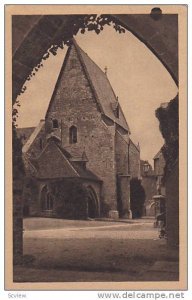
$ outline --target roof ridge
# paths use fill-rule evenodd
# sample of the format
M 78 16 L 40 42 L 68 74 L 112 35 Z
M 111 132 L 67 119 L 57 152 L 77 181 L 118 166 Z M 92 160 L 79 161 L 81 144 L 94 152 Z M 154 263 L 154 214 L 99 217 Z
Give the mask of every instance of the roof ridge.
M 49 104 L 45 115 L 45 119 L 46 119 L 50 108 L 51 108 L 52 103 L 54 99 L 55 94 L 57 90 L 58 86 L 60 82 L 60 80 L 63 74 L 64 68 L 65 70 L 66 65 L 70 52 L 72 48 L 72 45 L 70 45 L 67 50 L 66 54 L 64 58 L 64 60 L 61 67 L 60 71 L 55 84 L 54 89 L 52 93 L 51 98 L 49 102 Z
M 79 172 L 80 177 L 88 179 L 93 179 L 93 177 L 95 181 L 95 179 L 97 180 L 102 182 L 102 181 L 93 171 L 86 167 L 85 169 L 79 164 L 77 163 L 79 162 L 72 161 L 71 163 L 75 169 L 77 169 L 78 174 Z M 92 178 L 89 177 L 91 174 Z M 83 172 L 84 174 L 81 173 Z
M 130 140 L 133 145 L 138 151 L 139 153 L 140 151 L 139 147 L 135 144 L 131 138 L 130 136 Z
M 39 160 L 46 150 L 50 145 L 52 143 L 57 150 L 58 148 L 58 150 L 61 155 L 63 161 L 64 159 L 64 162 L 68 164 L 68 165 L 71 169 L 73 171 L 72 175 L 73 173 L 72 177 L 80 177 L 80 175 L 76 169 L 74 167 L 70 161 L 66 156 L 64 152 L 65 151 L 62 151 L 60 146 L 53 140 L 49 140 L 51 141 L 48 141 L 46 145 L 38 157 L 33 160 L 38 162 L 38 160 Z
M 86 56 L 87 54 L 87 56 L 98 69 L 100 69 L 100 70 L 106 78 L 114 95 L 116 99 L 117 97 L 117 96 L 113 88 L 109 79 L 106 75 L 104 71 L 99 67 L 87 53 L 79 46 L 74 38 L 73 37 L 73 42 L 78 51 L 80 49 Z M 123 113 L 121 106 L 118 100 L 118 103 L 122 113 Z M 81 57 L 83 61 L 83 59 L 81 55 L 81 53 L 79 53 Z M 86 68 L 85 62 L 84 64 L 84 60 L 83 63 L 85 66 Z M 93 86 L 94 88 L 94 85 Z
M 124 142 L 128 145 L 130 144 L 124 139 L 124 138 L 118 129 L 116 129 L 116 131 L 119 135 L 121 138 L 121 140 L 122 138 Z
M 79 57 L 80 61 L 82 65 L 88 80 L 90 84 L 94 94 L 96 98 L 97 103 L 96 104 L 98 105 L 101 112 L 104 113 L 103 109 L 98 96 L 97 92 L 91 79 L 85 63 L 80 51 L 82 51 L 91 61 L 94 65 L 95 65 L 101 70 L 95 63 L 82 48 L 81 49 L 74 38 L 73 40 L 73 44 L 76 50 Z
M 59 146 L 55 143 L 56 146 L 59 150 L 61 154 L 62 154 L 64 158 L 67 162 L 72 168 L 74 172 L 75 172 L 78 177 L 80 177 L 79 173 L 78 172 L 71 163 L 69 159 L 65 156 L 64 152 L 62 151 L 60 147 L 57 147 Z
M 72 43 L 73 41 L 73 45 L 74 45 L 78 55 L 86 73 L 87 78 L 90 83 L 96 97 L 96 99 L 103 114 L 106 115 L 106 114 L 103 108 L 98 95 L 91 78 L 87 69 L 86 63 L 85 63 L 81 53 L 81 50 L 83 54 L 87 56 L 87 58 L 91 61 L 95 68 L 96 67 L 100 71 L 107 81 L 115 99 L 117 98 L 110 81 L 109 79 L 103 71 L 89 56 L 77 43 L 75 39 L 73 37 Z M 123 118 L 126 124 L 127 128 L 130 134 L 130 130 L 126 119 L 120 104 L 118 101 L 119 105 L 119 107 Z M 120 126 L 124 128 L 124 126 L 118 122 L 117 121 L 115 115 L 113 120 L 112 118 L 112 120 Z M 110 103 L 112 103 L 112 99 L 110 99 Z M 111 117 L 107 115 L 110 119 L 111 119 Z
M 95 63 L 83 49 L 79 46 L 73 37 L 71 44 L 68 49 L 66 54 L 57 79 L 48 107 L 45 117 L 46 119 L 50 110 L 56 94 L 62 77 L 68 60 L 70 56 L 71 49 L 74 49 L 78 58 L 84 73 L 89 83 L 91 89 L 94 96 L 93 98 L 98 109 L 100 113 L 110 118 L 113 122 L 117 124 L 130 133 L 130 130 L 126 119 L 120 104 L 119 105 L 120 116 L 117 118 L 111 108 L 109 108 L 110 103 L 112 103 L 117 99 L 116 95 L 108 78 L 101 68 Z
M 97 68 L 101 71 L 108 81 L 110 85 L 112 91 L 116 99 L 117 97 L 111 84 L 110 81 L 103 70 L 99 67 L 89 55 L 78 45 L 75 39 L 73 39 L 74 45 L 77 49 L 78 52 L 79 48 L 86 56 L 87 54 L 87 56 Z M 81 57 L 83 61 L 83 59 L 81 55 L 81 53 L 79 53 Z M 85 66 L 86 68 L 85 62 L 84 64 L 84 60 L 83 63 Z M 94 88 L 94 85 L 93 86 Z
M 17 126 L 16 131 L 18 130 L 25 129 L 29 129 L 36 128 L 36 126 L 30 126 L 28 127 L 18 127 Z
M 44 121 L 40 121 L 38 125 L 35 128 L 29 137 L 27 141 L 23 147 L 22 150 L 23 153 L 26 153 L 29 149 L 35 140 L 37 136 L 45 124 L 45 122 Z
M 83 49 L 79 46 L 74 37 L 72 40 L 72 41 L 75 47 L 75 48 L 79 49 L 86 55 L 87 55 L 90 60 L 100 69 L 104 76 L 105 75 L 107 77 L 105 73 L 93 60 Z
M 162 146 L 160 149 L 153 158 L 153 160 L 159 157 L 159 156 L 162 151 Z

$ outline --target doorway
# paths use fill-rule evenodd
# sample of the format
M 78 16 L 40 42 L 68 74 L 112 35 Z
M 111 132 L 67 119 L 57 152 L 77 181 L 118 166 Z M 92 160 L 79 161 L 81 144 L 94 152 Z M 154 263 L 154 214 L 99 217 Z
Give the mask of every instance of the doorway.
M 91 186 L 88 186 L 87 189 L 88 194 L 87 198 L 87 202 L 88 210 L 87 208 L 88 213 L 88 217 L 90 218 L 94 218 L 98 217 L 99 214 L 98 203 L 96 192 L 94 190 Z

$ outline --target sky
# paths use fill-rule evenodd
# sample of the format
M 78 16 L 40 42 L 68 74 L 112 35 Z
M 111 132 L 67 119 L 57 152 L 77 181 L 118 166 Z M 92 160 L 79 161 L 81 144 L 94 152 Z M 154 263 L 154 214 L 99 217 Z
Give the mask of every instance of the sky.
M 177 88 L 172 78 L 166 69 L 150 50 L 130 32 L 123 33 L 119 34 L 112 28 L 108 26 L 98 35 L 93 32 L 88 32 L 84 34 L 78 34 L 75 39 L 79 45 L 101 69 L 107 68 L 107 75 L 115 93 L 118 98 L 131 131 L 131 138 L 135 144 L 140 144 L 141 154 L 141 159 L 148 160 L 153 166 L 153 158 L 160 149 L 163 144 L 163 139 L 159 130 L 159 123 L 155 115 L 155 110 L 159 107 L 161 103 L 167 102 L 174 98 L 177 93 Z M 51 55 L 46 61 L 43 61 L 43 66 L 30 81 L 26 82 L 27 91 L 18 98 L 21 105 L 19 111 L 19 116 L 17 121 L 18 127 L 29 127 L 38 125 L 40 119 L 44 119 L 46 111 L 54 89 L 67 49 L 67 46 L 63 50 L 59 49 L 56 56 Z

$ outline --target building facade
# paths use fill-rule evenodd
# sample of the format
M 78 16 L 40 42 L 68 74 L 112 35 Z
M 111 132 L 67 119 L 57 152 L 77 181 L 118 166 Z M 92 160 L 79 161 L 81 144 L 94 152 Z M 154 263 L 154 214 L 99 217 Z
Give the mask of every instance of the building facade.
M 165 185 L 164 185 L 162 180 L 164 175 L 165 161 L 162 151 L 160 150 L 155 156 L 153 159 L 154 159 L 154 172 L 156 176 L 156 185 L 157 193 L 165 196 Z
M 140 167 L 141 169 L 142 185 L 145 191 L 145 201 L 143 211 L 143 215 L 148 216 L 155 216 L 155 207 L 154 203 L 153 196 L 157 194 L 156 183 L 156 177 L 154 171 L 152 167 L 149 163 L 148 161 L 141 160 Z

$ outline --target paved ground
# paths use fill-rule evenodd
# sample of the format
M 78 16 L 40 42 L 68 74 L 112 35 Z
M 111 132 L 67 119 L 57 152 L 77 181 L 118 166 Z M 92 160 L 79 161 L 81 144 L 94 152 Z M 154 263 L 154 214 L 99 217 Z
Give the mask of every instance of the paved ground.
M 166 245 L 166 241 L 158 239 L 158 230 L 153 227 L 154 219 L 146 219 L 117 222 L 110 222 L 106 220 L 94 221 L 76 221 L 41 218 L 31 218 L 24 221 L 24 254 L 28 257 L 32 256 L 35 258 L 33 262 L 28 261 L 28 265 L 16 266 L 14 274 L 14 280 L 19 282 L 28 281 L 32 282 L 37 281 L 43 282 L 86 281 L 139 281 L 178 280 L 178 254 L 177 250 L 168 249 Z M 174 266 L 166 269 L 162 266 L 167 266 L 171 262 Z M 164 273 L 160 272 L 161 269 L 165 271 Z

